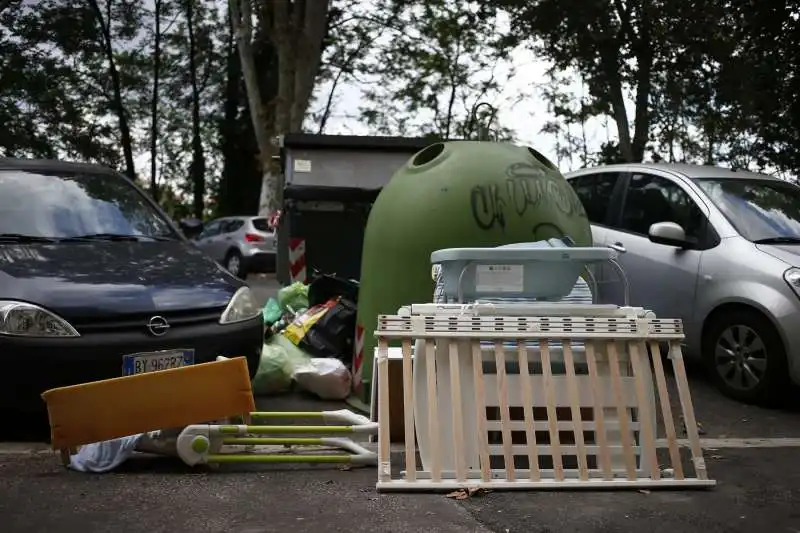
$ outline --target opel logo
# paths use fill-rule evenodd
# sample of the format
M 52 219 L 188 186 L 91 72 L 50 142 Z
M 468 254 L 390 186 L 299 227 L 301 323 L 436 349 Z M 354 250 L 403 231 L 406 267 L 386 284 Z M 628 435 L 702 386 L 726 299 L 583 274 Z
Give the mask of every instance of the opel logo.
M 166 319 L 161 316 L 153 316 L 147 324 L 147 328 L 150 333 L 154 336 L 162 336 L 166 334 L 169 330 L 170 326 Z

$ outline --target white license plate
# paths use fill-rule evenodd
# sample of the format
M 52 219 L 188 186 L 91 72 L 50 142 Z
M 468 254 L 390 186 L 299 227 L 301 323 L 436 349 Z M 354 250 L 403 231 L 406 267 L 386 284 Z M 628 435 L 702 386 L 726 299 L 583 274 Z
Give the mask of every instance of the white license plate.
M 152 372 L 181 367 L 194 364 L 194 349 L 177 349 L 152 352 L 131 354 L 123 356 L 123 375 L 126 376 Z

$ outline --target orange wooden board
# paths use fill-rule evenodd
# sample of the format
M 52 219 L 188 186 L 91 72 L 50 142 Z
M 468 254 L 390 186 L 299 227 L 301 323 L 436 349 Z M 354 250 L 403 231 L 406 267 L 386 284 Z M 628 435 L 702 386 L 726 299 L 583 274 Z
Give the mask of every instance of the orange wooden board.
M 50 423 L 53 449 L 63 449 L 161 429 L 179 427 L 241 415 L 256 410 L 245 357 L 239 357 L 162 371 L 123 377 L 48 390 L 41 395 L 47 405 Z

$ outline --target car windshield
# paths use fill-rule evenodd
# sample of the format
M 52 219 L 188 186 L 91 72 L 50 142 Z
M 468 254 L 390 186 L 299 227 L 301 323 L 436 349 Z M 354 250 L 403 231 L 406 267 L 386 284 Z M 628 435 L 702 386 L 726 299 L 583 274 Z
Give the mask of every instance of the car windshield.
M 754 179 L 703 178 L 694 180 L 722 212 L 741 235 L 750 241 L 768 243 L 800 243 L 800 188 L 788 182 Z
M 30 242 L 38 238 L 60 239 L 81 238 L 102 238 L 113 241 L 130 237 L 145 240 L 153 239 L 178 238 L 169 224 L 152 206 L 142 194 L 126 180 L 113 173 L 96 173 L 2 170 L 0 174 L 0 235 Z

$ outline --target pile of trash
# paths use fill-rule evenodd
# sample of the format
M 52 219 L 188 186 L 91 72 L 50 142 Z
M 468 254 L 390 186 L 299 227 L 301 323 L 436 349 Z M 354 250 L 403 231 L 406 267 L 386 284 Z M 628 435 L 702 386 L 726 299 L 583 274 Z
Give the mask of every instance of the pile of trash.
M 260 363 L 252 384 L 254 395 L 269 395 L 289 392 L 294 385 L 325 400 L 341 400 L 349 397 L 352 380 L 349 368 L 352 364 L 358 293 L 358 282 L 329 275 L 317 275 L 309 285 L 297 282 L 281 289 L 275 298 L 270 298 L 263 309 L 263 314 L 266 330 Z

